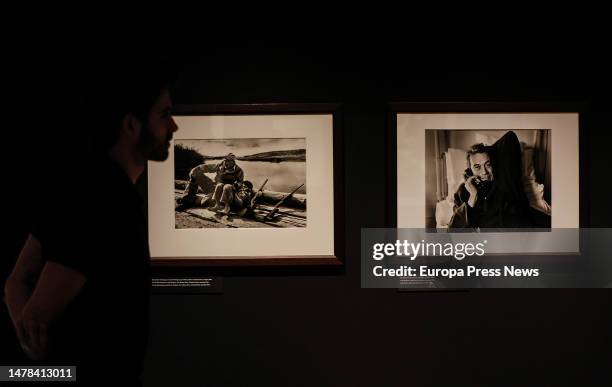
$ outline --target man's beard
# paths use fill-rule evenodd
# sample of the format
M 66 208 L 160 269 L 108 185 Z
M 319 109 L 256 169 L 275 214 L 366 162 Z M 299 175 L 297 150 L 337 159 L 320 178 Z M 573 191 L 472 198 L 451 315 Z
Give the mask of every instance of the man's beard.
M 136 146 L 137 150 L 141 153 L 144 159 L 152 161 L 165 161 L 169 155 L 169 143 L 172 139 L 171 135 L 162 143 L 158 143 L 152 134 L 152 130 L 148 124 L 142 127 L 141 135 L 139 143 Z

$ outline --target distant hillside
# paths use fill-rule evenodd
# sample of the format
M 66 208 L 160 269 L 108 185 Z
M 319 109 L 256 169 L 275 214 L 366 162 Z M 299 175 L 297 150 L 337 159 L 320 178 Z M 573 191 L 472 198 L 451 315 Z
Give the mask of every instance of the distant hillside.
M 187 180 L 189 172 L 192 168 L 203 163 L 207 160 L 222 160 L 225 156 L 215 156 L 203 155 L 193 148 L 179 144 L 175 144 L 174 148 L 175 166 L 175 179 Z M 245 156 L 238 156 L 236 160 L 243 161 L 250 161 L 273 162 L 277 163 L 282 162 L 306 162 L 306 149 L 296 149 L 294 150 L 288 150 L 264 152 Z
M 273 151 L 258 153 L 246 156 L 237 157 L 238 160 L 251 161 L 267 161 L 271 162 L 292 161 L 306 161 L 306 149 L 294 149 L 296 150 L 291 150 Z

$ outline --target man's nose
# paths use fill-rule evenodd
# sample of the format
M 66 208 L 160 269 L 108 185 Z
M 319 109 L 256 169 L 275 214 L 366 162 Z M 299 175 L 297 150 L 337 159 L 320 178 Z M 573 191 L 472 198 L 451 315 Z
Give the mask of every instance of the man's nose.
M 171 130 L 173 133 L 177 131 L 178 130 L 178 126 L 175 121 L 173 117 L 171 119 Z

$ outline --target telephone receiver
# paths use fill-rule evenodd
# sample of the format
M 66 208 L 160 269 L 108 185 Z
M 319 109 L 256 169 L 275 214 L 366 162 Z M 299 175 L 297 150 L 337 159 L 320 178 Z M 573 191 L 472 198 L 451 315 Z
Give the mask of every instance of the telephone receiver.
M 486 196 L 490 190 L 492 186 L 491 182 L 487 180 L 483 181 L 478 178 L 477 178 L 473 180 L 473 182 L 479 192 L 480 195 Z M 471 168 L 466 168 L 464 172 L 464 176 L 465 180 L 466 180 L 472 176 L 473 176 L 473 172 L 472 172 Z

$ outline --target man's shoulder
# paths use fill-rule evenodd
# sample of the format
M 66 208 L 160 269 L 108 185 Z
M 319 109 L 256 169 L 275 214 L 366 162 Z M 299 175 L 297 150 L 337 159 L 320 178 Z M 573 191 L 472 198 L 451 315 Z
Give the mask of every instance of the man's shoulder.
M 208 169 L 219 168 L 220 164 L 216 163 L 211 163 L 209 164 L 205 162 L 202 162 L 202 163 L 193 168 L 194 169 Z
M 92 156 L 75 161 L 54 174 L 51 183 L 47 188 L 47 194 L 58 202 L 73 207 L 77 205 L 92 205 L 98 208 L 102 207 L 106 201 L 111 200 L 113 196 L 125 194 L 133 189 L 131 182 L 124 171 L 116 164 L 109 159 L 101 157 Z
M 214 163 L 212 164 L 202 163 L 198 165 L 191 169 L 190 174 L 201 174 L 208 173 L 223 172 L 220 168 L 220 164 L 216 164 Z
M 235 163 L 234 169 L 234 173 L 244 173 L 242 168 L 236 164 Z
M 83 191 L 85 189 L 89 189 L 93 182 L 92 176 L 96 174 L 99 169 L 97 163 L 93 163 L 87 159 L 80 159 L 76 160 L 66 161 L 52 166 L 48 169 L 47 178 L 47 184 L 45 184 L 43 193 L 45 197 L 63 196 L 64 193 Z
M 194 172 L 200 171 L 206 168 L 206 164 L 202 163 L 203 164 L 200 164 L 192 168 L 191 171 Z

